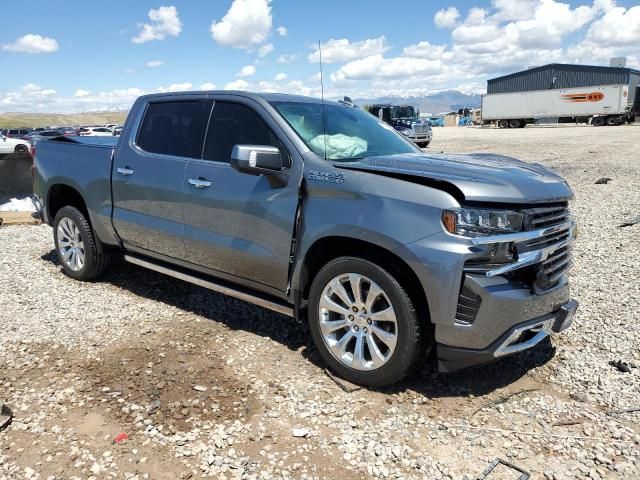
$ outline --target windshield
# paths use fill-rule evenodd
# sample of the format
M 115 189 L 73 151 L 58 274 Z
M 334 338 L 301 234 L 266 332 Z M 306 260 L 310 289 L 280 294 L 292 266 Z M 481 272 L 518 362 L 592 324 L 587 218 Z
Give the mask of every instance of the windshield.
M 411 106 L 391 106 L 391 119 L 408 118 L 415 118 L 416 116 L 414 108 Z
M 329 160 L 346 161 L 354 161 L 373 156 L 384 156 L 418 152 L 418 148 L 405 139 L 392 128 L 370 114 L 359 109 L 348 106 L 329 104 L 324 104 L 324 127 L 323 123 L 323 105 L 319 103 L 279 102 L 272 102 L 272 104 L 291 126 L 310 149 L 318 155 Z M 322 135 L 325 130 L 327 135 Z

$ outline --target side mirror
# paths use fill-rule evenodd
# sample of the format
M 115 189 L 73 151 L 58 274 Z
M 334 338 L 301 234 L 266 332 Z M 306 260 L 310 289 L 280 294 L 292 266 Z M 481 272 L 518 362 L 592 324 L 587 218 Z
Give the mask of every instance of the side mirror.
M 264 174 L 267 175 L 280 173 L 284 167 L 282 155 L 278 148 L 271 146 L 243 145 L 234 145 L 231 156 L 231 166 L 240 172 L 256 175 Z

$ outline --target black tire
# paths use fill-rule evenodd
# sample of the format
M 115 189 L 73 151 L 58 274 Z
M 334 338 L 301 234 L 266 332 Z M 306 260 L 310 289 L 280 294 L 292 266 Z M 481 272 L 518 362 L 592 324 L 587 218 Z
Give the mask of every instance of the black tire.
M 55 247 L 59 262 L 63 269 L 66 275 L 77 280 L 86 281 L 94 280 L 102 275 L 111 263 L 111 254 L 102 243 L 95 235 L 90 224 L 82 212 L 72 206 L 65 206 L 59 210 L 55 217 L 53 225 Z M 62 219 L 69 219 L 77 227 L 84 246 L 84 264 L 80 269 L 75 270 L 70 267 L 63 258 L 59 240 L 58 228 Z
M 603 126 L 605 123 L 605 117 L 593 117 L 591 123 L 594 126 Z
M 30 150 L 29 149 L 26 145 L 20 144 L 14 148 L 14 153 L 26 153 Z
M 429 146 L 430 142 L 431 141 L 426 141 L 428 142 L 419 142 L 415 144 L 420 148 L 425 148 Z
M 606 118 L 606 124 L 609 126 L 618 126 L 620 123 L 620 118 L 616 116 L 611 116 Z
M 515 120 L 509 120 L 509 128 L 520 128 L 520 124 L 521 124 L 520 120 L 517 120 L 513 119 Z
M 393 384 L 403 379 L 411 372 L 422 352 L 422 329 L 413 302 L 402 285 L 387 271 L 374 263 L 357 257 L 340 257 L 333 260 L 323 267 L 313 280 L 310 292 L 308 316 L 313 340 L 321 356 L 328 366 L 341 377 L 356 384 L 371 387 L 380 387 Z M 396 314 L 397 342 L 388 360 L 380 367 L 368 370 L 359 370 L 348 366 L 333 356 L 326 343 L 320 328 L 320 317 L 319 306 L 323 291 L 329 282 L 336 277 L 347 273 L 354 273 L 367 277 L 377 284 L 388 297 Z
M 525 128 L 527 124 L 526 120 L 520 120 L 518 127 L 519 128 Z
M 497 125 L 500 128 L 509 128 L 509 121 L 507 120 L 498 120 Z

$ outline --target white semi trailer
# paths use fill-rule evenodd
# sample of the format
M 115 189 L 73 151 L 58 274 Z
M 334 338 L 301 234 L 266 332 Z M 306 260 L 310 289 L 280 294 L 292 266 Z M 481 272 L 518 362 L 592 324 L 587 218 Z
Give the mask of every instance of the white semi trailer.
M 628 101 L 629 97 L 629 85 L 607 85 L 573 88 L 487 94 L 482 96 L 482 117 L 483 123 L 495 122 L 499 128 L 523 128 L 528 121 L 543 118 L 570 118 L 576 120 L 588 121 L 594 126 L 611 125 L 617 125 L 634 120 L 634 114 Z

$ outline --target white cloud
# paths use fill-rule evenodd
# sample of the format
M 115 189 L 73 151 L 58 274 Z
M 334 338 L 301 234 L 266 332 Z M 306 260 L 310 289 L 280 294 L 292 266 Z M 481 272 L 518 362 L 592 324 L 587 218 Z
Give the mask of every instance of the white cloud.
M 275 81 L 283 81 L 287 79 L 287 74 L 285 73 L 278 73 L 274 78 Z
M 421 41 L 419 43 L 405 47 L 403 50 L 403 54 L 407 56 L 434 59 L 440 58 L 446 50 L 446 45 L 434 45 L 427 41 Z
M 159 67 L 164 65 L 164 61 L 159 60 L 155 60 L 153 61 L 149 61 L 144 65 L 149 68 Z
M 633 6 L 627 10 L 623 7 L 616 7 L 609 10 L 599 19 L 592 24 L 586 36 L 586 40 L 595 44 L 611 46 L 632 46 L 633 44 L 637 47 L 640 42 L 640 6 Z
M 238 79 L 236 80 L 226 84 L 224 88 L 226 90 L 247 90 L 250 85 L 248 82 L 242 79 Z
M 386 38 L 382 36 L 377 38 L 367 39 L 357 42 L 352 42 L 346 38 L 340 39 L 331 39 L 325 43 L 321 43 L 322 63 L 327 63 L 346 62 L 373 55 L 382 54 L 390 49 L 386 42 Z M 313 53 L 308 55 L 309 62 L 316 63 L 319 61 L 320 53 L 317 45 L 315 44 Z
M 281 26 L 277 28 L 276 31 L 280 36 L 285 37 L 287 36 L 288 32 L 286 28 L 287 27 Z
M 258 52 L 259 57 L 264 57 L 270 53 L 274 50 L 274 48 L 273 44 L 269 43 L 259 47 Z
M 342 66 L 338 71 L 331 75 L 332 81 L 338 81 L 352 79 L 358 80 L 376 78 L 386 78 L 408 76 L 420 74 L 439 72 L 442 66 L 439 61 L 429 60 L 421 58 L 399 57 L 389 58 L 385 58 L 381 55 L 373 55 L 362 59 L 356 60 Z
M 293 62 L 298 58 L 298 54 L 283 54 L 278 57 L 277 62 L 277 63 L 282 64 L 289 64 Z
M 192 89 L 193 84 L 188 82 L 184 82 L 182 83 L 174 83 L 169 85 L 165 87 L 161 86 L 157 88 L 157 91 L 163 93 L 170 92 L 187 91 Z
M 458 10 L 454 7 L 448 7 L 450 8 L 440 10 L 435 14 L 434 19 L 434 23 L 436 27 L 441 29 L 454 27 L 456 24 L 460 15 Z
M 139 44 L 155 40 L 163 40 L 168 36 L 177 37 L 182 30 L 182 24 L 175 6 L 162 6 L 157 9 L 149 9 L 148 16 L 152 22 L 138 25 L 139 31 L 138 35 L 132 38 L 133 43 Z
M 216 89 L 216 85 L 210 82 L 207 82 L 199 86 L 200 91 L 201 90 L 214 90 Z
M 246 65 L 245 67 L 244 65 L 236 75 L 238 77 L 246 77 L 253 76 L 256 72 L 256 67 L 253 65 Z
M 56 52 L 59 48 L 58 42 L 55 39 L 34 34 L 28 34 L 19 38 L 14 42 L 10 44 L 6 44 L 2 46 L 2 50 L 20 53 L 38 54 L 39 53 L 51 53 Z
M 219 22 L 213 21 L 210 28 L 211 34 L 214 40 L 224 46 L 246 49 L 263 44 L 269 36 L 272 28 L 272 19 L 271 8 L 269 0 L 234 0 L 231 6 L 225 15 Z
M 74 95 L 76 97 L 80 98 L 89 96 L 91 93 L 90 91 L 82 89 L 77 89 Z

